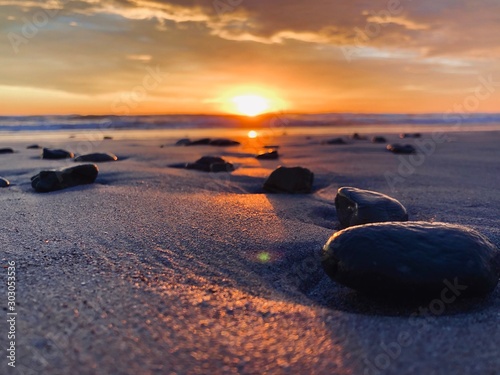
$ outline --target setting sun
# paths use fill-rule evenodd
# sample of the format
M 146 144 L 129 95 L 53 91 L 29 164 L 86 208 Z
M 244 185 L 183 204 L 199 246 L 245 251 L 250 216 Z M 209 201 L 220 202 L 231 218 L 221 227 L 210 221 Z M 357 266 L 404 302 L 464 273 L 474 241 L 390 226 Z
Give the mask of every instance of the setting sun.
M 235 105 L 238 112 L 244 115 L 252 117 L 261 114 L 265 112 L 270 109 L 269 101 L 263 97 L 258 95 L 241 95 L 233 98 L 232 97 L 232 101 Z

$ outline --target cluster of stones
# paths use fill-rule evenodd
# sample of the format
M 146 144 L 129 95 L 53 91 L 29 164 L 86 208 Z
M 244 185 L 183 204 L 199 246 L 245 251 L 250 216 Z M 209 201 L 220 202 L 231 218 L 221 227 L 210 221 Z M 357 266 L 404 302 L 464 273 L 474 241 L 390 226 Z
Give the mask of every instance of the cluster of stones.
M 94 164 L 83 164 L 72 167 L 52 170 L 44 170 L 32 177 L 31 182 L 32 187 L 38 192 L 50 192 L 81 185 L 94 183 L 98 175 L 98 167 Z M 76 162 L 104 162 L 117 161 L 119 157 L 110 153 L 93 153 L 76 156 L 73 153 L 63 149 L 42 148 L 41 159 L 49 160 L 72 159 Z M 10 183 L 7 179 L 0 177 L 0 188 L 8 187 Z M 7 154 L 15 152 L 10 148 L 1 148 L 0 154 Z M 27 149 L 41 149 L 38 144 L 28 145 Z
M 463 296 L 478 296 L 488 294 L 494 290 L 500 276 L 500 254 L 496 246 L 485 237 L 473 229 L 463 226 L 445 223 L 411 222 L 403 205 L 396 200 L 380 193 L 348 187 L 339 188 L 335 201 L 338 218 L 344 229 L 336 233 L 327 241 L 322 251 L 322 265 L 327 275 L 338 283 L 365 293 L 388 296 L 412 297 L 417 296 L 435 296 L 442 292 L 448 284 L 459 285 Z
M 416 153 L 415 147 L 409 144 L 402 145 L 397 143 L 392 144 L 388 144 L 385 148 L 389 151 L 396 154 L 412 154 Z M 346 145 L 352 143 L 347 141 L 341 137 L 337 137 L 322 142 L 322 144 L 331 145 Z M 350 140 L 355 141 L 364 141 L 368 140 L 368 138 L 357 133 L 353 133 L 349 138 Z M 422 134 L 418 133 L 404 133 L 400 134 L 400 138 L 420 138 Z M 387 138 L 380 136 L 375 136 L 371 138 L 371 143 L 387 143 Z

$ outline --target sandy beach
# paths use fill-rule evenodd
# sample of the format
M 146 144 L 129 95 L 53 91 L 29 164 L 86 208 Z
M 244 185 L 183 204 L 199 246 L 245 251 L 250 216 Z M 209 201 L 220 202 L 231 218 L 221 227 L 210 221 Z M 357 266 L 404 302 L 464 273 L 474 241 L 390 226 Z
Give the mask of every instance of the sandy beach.
M 377 191 L 398 199 L 407 209 L 411 220 L 455 223 L 472 227 L 500 246 L 500 147 L 500 131 L 450 133 L 437 141 L 430 132 L 420 138 L 399 140 L 398 134 L 376 133 L 393 142 L 425 145 L 413 159 L 385 151 L 385 144 L 351 140 L 345 134 L 346 145 L 321 144 L 334 135 L 292 135 L 261 139 L 239 138 L 240 147 L 174 147 L 176 139 L 112 140 L 89 143 L 83 136 L 72 139 L 17 141 L 2 140 L 0 147 L 12 147 L 16 153 L 0 155 L 0 176 L 10 180 L 11 186 L 0 190 L 3 281 L 6 277 L 8 262 L 16 262 L 16 367 L 11 374 L 444 374 L 497 374 L 500 368 L 500 287 L 485 299 L 457 300 L 435 315 L 430 301 L 414 306 L 370 299 L 330 280 L 321 267 L 319 250 L 339 227 L 333 200 L 339 187 L 350 186 Z M 118 155 L 118 162 L 100 163 L 96 183 L 49 193 L 35 193 L 29 179 L 41 170 L 76 165 L 72 160 L 40 160 L 40 150 L 29 150 L 25 147 L 36 142 L 48 147 L 59 147 L 75 152 L 110 152 Z M 266 194 L 261 185 L 278 165 L 306 167 L 315 173 L 313 193 L 300 195 Z M 170 164 L 191 162 L 205 155 L 221 156 L 237 167 L 233 173 L 215 173 L 169 168 Z M 280 160 L 263 161 L 254 158 L 268 144 L 279 145 Z M 2 334 L 0 368 L 7 368 L 7 339 Z M 1 317 L 0 332 L 7 332 L 7 320 Z M 6 306 L 5 285 L 2 281 L 2 306 Z

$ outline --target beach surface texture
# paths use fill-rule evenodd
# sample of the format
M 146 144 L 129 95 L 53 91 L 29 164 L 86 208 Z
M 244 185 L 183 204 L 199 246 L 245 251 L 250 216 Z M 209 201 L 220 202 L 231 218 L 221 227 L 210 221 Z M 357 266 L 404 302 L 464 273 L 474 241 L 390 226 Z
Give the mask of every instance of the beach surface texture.
M 230 147 L 198 146 L 174 146 L 176 139 L 112 140 L 91 143 L 84 136 L 53 142 L 44 141 L 43 147 L 60 148 L 79 154 L 93 152 L 113 153 L 119 161 L 98 164 L 99 173 L 94 183 L 46 193 L 36 193 L 29 179 L 43 170 L 76 166 L 75 160 L 41 160 L 39 150 L 25 148 L 34 141 L 2 141 L 1 147 L 11 147 L 15 152 L 0 155 L 0 176 L 10 181 L 10 186 L 0 189 L 2 286 L 2 300 L 0 374 L 369 374 L 497 374 L 500 370 L 500 286 L 486 298 L 460 298 L 460 289 L 452 290 L 445 300 L 438 298 L 415 303 L 375 300 L 333 282 L 321 268 L 320 250 L 331 235 L 340 229 L 334 201 L 338 188 L 348 186 L 384 193 L 404 204 L 412 221 L 443 222 L 470 226 L 500 246 L 500 131 L 452 133 L 440 136 L 424 132 L 421 138 L 403 140 L 417 148 L 417 154 L 399 155 L 387 151 L 384 143 L 370 143 L 371 136 L 384 136 L 388 143 L 402 143 L 397 134 L 367 134 L 368 141 L 345 138 L 347 145 L 324 144 L 329 136 L 280 135 L 272 138 L 236 139 L 242 144 Z M 315 175 L 311 194 L 273 194 L 263 191 L 264 180 L 279 166 L 308 168 Z M 8 366 L 7 266 L 15 261 L 16 285 L 15 368 Z M 218 156 L 234 165 L 234 171 L 216 173 L 167 167 L 173 164 L 193 162 L 204 156 Z M 254 158 L 269 145 L 279 145 L 279 160 L 261 160 Z

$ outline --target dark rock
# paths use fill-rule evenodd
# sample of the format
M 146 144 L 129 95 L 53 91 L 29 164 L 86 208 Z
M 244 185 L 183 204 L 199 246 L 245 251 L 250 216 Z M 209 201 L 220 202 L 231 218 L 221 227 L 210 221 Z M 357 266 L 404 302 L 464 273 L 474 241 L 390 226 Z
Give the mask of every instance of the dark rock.
M 384 222 L 407 221 L 408 217 L 406 209 L 399 201 L 381 193 L 349 187 L 343 187 L 339 189 L 335 198 L 335 204 L 338 218 L 343 228 L 370 223 Z
M 204 138 L 194 141 L 190 141 L 190 140 L 186 138 L 178 140 L 175 145 L 178 146 L 192 146 L 207 145 L 224 147 L 229 146 L 235 146 L 240 145 L 240 142 L 239 142 L 232 140 L 223 138 L 217 139 Z
M 257 159 L 262 160 L 275 160 L 279 158 L 279 156 L 278 151 L 274 150 L 273 151 L 262 153 L 256 156 Z
M 169 164 L 168 166 L 169 168 L 186 169 L 187 164 L 190 164 L 188 163 L 176 163 L 172 164 Z
M 228 146 L 235 146 L 240 145 L 240 142 L 228 139 L 215 139 L 209 142 L 210 145 L 215 146 L 225 147 Z
M 0 148 L 0 154 L 7 154 L 14 153 L 14 150 L 11 148 Z
M 407 222 L 405 223 L 380 223 L 357 226 L 340 231 L 333 235 L 324 246 L 322 256 L 322 264 L 325 271 L 334 281 L 362 292 L 384 296 L 399 296 L 403 297 L 430 296 L 451 298 L 459 293 L 468 296 L 482 295 L 492 292 L 497 284 L 500 273 L 500 256 L 497 247 L 478 232 L 463 226 L 440 223 Z
M 104 135 L 103 140 L 111 140 L 114 138 L 110 136 L 105 136 Z
M 210 164 L 210 172 L 215 172 L 213 173 L 222 172 L 230 172 L 234 171 L 234 168 L 233 164 L 226 162 L 222 163 L 214 163 Z
M 189 138 L 185 138 L 178 140 L 175 144 L 175 146 L 186 146 L 191 144 L 192 143 Z
M 10 184 L 10 182 L 6 179 L 0 177 L 0 188 L 4 188 L 9 186 Z
M 344 145 L 348 143 L 342 138 L 335 138 L 322 142 L 323 144 L 334 145 Z
M 351 137 L 351 139 L 358 140 L 367 140 L 367 138 L 358 134 L 359 133 L 354 133 Z
M 399 137 L 402 139 L 407 138 L 420 138 L 421 136 L 421 134 L 419 133 L 401 133 Z
M 281 166 L 272 172 L 263 185 L 263 189 L 271 193 L 296 193 L 301 194 L 310 193 L 312 189 L 314 174 L 308 169 L 300 167 L 295 167 L 289 168 Z
M 42 159 L 60 159 L 73 158 L 74 154 L 65 150 L 59 149 L 53 149 L 43 148 Z
M 32 144 L 34 145 L 30 145 L 25 148 L 29 149 L 39 149 L 43 148 L 41 146 L 37 144 Z
M 386 143 L 387 141 L 385 137 L 377 136 L 373 137 L 372 136 L 371 142 L 374 143 Z
M 116 155 L 108 153 L 90 153 L 92 154 L 87 154 L 78 156 L 73 160 L 76 162 L 104 162 L 117 161 L 118 159 Z
M 416 153 L 416 149 L 411 145 L 407 144 L 406 145 L 394 144 L 390 144 L 385 148 L 390 151 L 396 154 L 412 154 Z
M 229 172 L 235 170 L 232 164 L 227 162 L 223 159 L 219 157 L 208 156 L 204 156 L 193 163 L 186 163 L 186 169 L 192 169 L 209 172 Z
M 205 145 L 209 145 L 211 141 L 211 139 L 209 138 L 205 138 L 201 139 L 187 143 L 185 146 L 192 146 Z
M 234 170 L 234 166 L 230 163 L 219 157 L 208 156 L 204 156 L 193 163 L 182 163 L 169 165 L 169 167 L 174 168 L 183 168 L 187 169 L 203 171 L 208 172 L 230 172 Z
M 31 178 L 32 187 L 38 192 L 49 192 L 85 184 L 90 184 L 94 182 L 98 174 L 98 167 L 93 164 L 85 164 L 59 170 L 42 171 Z

